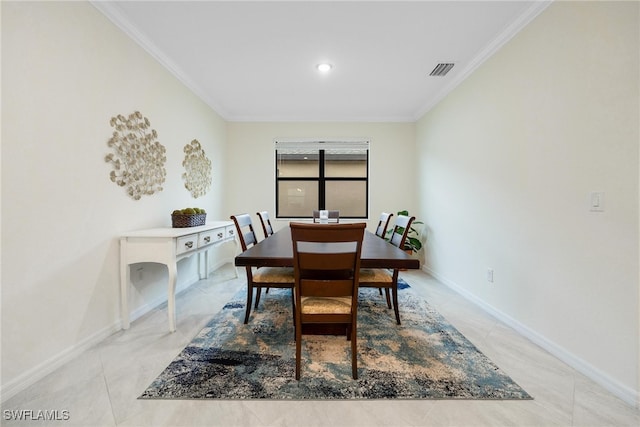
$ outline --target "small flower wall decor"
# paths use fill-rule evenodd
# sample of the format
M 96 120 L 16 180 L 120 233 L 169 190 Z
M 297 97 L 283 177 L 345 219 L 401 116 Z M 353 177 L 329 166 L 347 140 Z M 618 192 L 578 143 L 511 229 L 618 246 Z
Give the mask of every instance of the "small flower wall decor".
M 182 176 L 185 182 L 185 188 L 190 191 L 191 195 L 195 198 L 205 195 L 209 190 L 211 186 L 211 161 L 207 158 L 203 149 L 198 141 L 195 139 L 189 144 L 184 146 L 185 157 L 182 163 L 186 171 Z
M 105 156 L 105 161 L 112 164 L 113 169 L 110 173 L 111 181 L 122 187 L 127 187 L 127 194 L 135 200 L 139 200 L 144 195 L 150 195 L 162 191 L 166 176 L 166 149 L 157 139 L 157 133 L 155 129 L 150 129 L 150 121 L 138 111 L 127 116 L 119 115 L 111 118 L 110 125 L 115 129 L 107 145 L 115 151 Z

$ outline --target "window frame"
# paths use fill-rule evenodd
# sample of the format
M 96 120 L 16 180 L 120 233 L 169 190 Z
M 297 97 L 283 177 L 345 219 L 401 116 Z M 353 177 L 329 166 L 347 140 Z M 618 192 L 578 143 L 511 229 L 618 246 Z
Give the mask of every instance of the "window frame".
M 370 188 L 369 184 L 370 174 L 370 145 L 368 139 L 346 140 L 347 139 L 335 140 L 287 140 L 279 139 L 275 141 L 274 157 L 275 167 L 275 218 L 288 220 L 295 219 L 312 219 L 312 212 L 307 216 L 288 216 L 282 214 L 279 204 L 279 192 L 280 182 L 293 181 L 318 182 L 318 210 L 327 209 L 326 204 L 326 186 L 327 182 L 365 182 L 365 212 L 363 216 L 348 216 L 341 213 L 340 219 L 353 219 L 368 220 L 369 214 L 369 198 Z M 318 150 L 318 177 L 280 177 L 278 171 L 278 143 L 281 149 L 289 149 L 302 148 Z M 333 176 L 327 177 L 325 173 L 325 156 L 327 150 L 336 149 L 347 149 L 354 146 L 366 153 L 366 177 Z

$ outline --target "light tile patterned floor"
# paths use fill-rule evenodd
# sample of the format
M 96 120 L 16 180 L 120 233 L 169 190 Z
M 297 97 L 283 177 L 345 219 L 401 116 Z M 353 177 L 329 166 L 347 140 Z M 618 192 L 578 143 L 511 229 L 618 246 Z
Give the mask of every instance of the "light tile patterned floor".
M 425 298 L 481 350 L 535 398 L 531 401 L 416 400 L 362 401 L 207 401 L 136 400 L 139 395 L 188 343 L 191 339 L 244 283 L 244 271 L 235 279 L 232 266 L 225 266 L 180 294 L 177 300 L 177 333 L 167 333 L 166 304 L 135 321 L 129 330 L 118 332 L 65 366 L 3 404 L 3 426 L 215 426 L 572 426 L 640 426 L 640 413 L 588 379 L 510 329 L 423 272 L 406 272 L 402 274 L 417 293 Z M 68 411 L 69 421 L 42 421 L 20 422 L 6 419 L 6 410 L 49 410 Z

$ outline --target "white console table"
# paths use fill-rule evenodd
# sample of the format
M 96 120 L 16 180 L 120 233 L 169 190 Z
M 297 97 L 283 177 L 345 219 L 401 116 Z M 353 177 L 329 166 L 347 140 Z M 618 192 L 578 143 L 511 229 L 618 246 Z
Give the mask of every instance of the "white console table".
M 121 315 L 123 329 L 128 329 L 130 325 L 128 301 L 128 295 L 130 287 L 130 264 L 149 262 L 165 264 L 168 269 L 168 304 L 169 330 L 173 333 L 176 329 L 175 296 L 177 277 L 177 261 L 197 253 L 199 257 L 198 262 L 198 272 L 201 279 L 206 278 L 209 272 L 208 257 L 208 250 L 222 242 L 235 240 L 235 227 L 231 221 L 214 221 L 202 226 L 183 228 L 172 228 L 168 227 L 134 231 L 124 233 L 120 238 L 120 274 L 121 296 Z M 204 276 L 200 264 L 202 252 L 205 256 L 204 269 Z

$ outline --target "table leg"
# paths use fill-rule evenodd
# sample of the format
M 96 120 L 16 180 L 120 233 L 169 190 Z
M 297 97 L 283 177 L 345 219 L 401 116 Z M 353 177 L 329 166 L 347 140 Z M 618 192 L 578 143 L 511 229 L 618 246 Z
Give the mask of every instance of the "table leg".
M 209 270 L 209 249 L 206 250 L 198 253 L 198 271 L 199 279 L 201 280 L 206 279 L 208 278 Z M 202 264 L 204 264 L 204 273 L 202 270 Z M 204 255 L 204 262 L 202 262 L 202 258 Z
M 239 244 L 239 239 L 235 238 L 234 241 L 234 254 L 237 255 L 242 252 L 240 242 Z M 234 265 L 234 267 L 235 277 L 238 278 L 239 276 L 238 269 L 239 268 Z
M 177 263 L 167 263 L 168 271 L 168 299 L 167 304 L 168 308 L 169 328 L 169 332 L 176 332 L 176 323 L 175 300 L 175 294 L 177 279 Z
M 204 279 L 207 279 L 209 274 L 209 249 L 208 249 L 203 252 L 204 259 L 205 257 L 204 264 L 205 269 L 204 274 Z
M 126 239 L 121 239 L 120 243 L 121 247 L 120 256 L 120 279 L 121 301 L 121 316 L 122 328 L 126 330 L 130 327 L 129 311 L 128 304 L 128 294 L 130 286 L 130 267 L 127 262 L 126 247 Z

